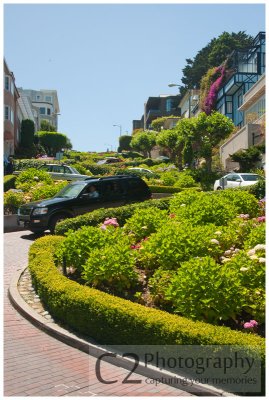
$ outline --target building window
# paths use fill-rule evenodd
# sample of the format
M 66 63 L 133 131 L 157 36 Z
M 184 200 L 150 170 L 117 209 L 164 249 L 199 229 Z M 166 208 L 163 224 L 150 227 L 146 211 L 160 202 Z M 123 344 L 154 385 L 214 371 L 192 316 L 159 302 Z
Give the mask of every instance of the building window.
M 52 102 L 52 97 L 50 96 L 45 96 L 45 101 L 48 102 Z
M 7 106 L 5 106 L 4 115 L 5 120 L 9 120 L 9 107 Z
M 40 114 L 45 115 L 46 114 L 46 110 L 45 107 L 41 107 L 39 108 Z
M 173 106 L 173 102 L 172 99 L 167 99 L 166 102 L 166 112 L 171 112 Z
M 10 80 L 9 76 L 5 76 L 5 90 L 9 91 L 10 87 Z
M 226 113 L 228 114 L 232 114 L 232 102 L 226 102 Z
M 243 95 L 241 92 L 238 96 L 238 107 L 240 107 L 242 105 L 243 101 Z
M 51 109 L 49 108 L 47 108 L 47 115 L 51 115 Z
M 36 100 L 39 101 L 40 99 L 40 95 L 36 95 Z
M 13 125 L 14 125 L 14 112 L 11 107 L 10 112 L 10 120 Z
M 13 96 L 14 94 L 14 84 L 12 80 L 11 81 L 10 90 L 12 94 Z

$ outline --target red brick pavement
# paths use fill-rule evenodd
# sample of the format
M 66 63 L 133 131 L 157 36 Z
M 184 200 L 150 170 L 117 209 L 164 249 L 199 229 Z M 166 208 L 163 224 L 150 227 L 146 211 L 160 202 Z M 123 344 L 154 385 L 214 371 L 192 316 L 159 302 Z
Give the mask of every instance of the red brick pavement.
M 22 269 L 27 263 L 27 257 L 28 249 L 32 242 L 29 231 L 8 233 L 4 235 L 4 280 L 5 288 L 4 311 L 4 396 L 11 396 L 145 396 L 190 396 L 190 394 L 164 384 L 159 384 L 156 388 L 155 384 L 148 384 L 145 377 L 134 373 L 130 379 L 141 379 L 141 384 L 121 384 L 122 380 L 126 377 L 129 371 L 102 361 L 102 372 L 104 379 L 117 380 L 114 384 L 104 384 L 98 381 L 95 374 L 95 358 L 67 345 L 44 333 L 22 317 L 12 306 L 7 296 L 7 291 L 12 274 L 17 270 Z

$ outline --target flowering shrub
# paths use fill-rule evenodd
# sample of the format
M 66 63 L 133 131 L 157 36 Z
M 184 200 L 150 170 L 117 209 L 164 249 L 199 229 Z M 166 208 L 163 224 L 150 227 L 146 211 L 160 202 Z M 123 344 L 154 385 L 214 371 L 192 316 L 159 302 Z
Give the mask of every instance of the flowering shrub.
M 246 191 L 243 191 L 235 189 L 225 189 L 227 190 L 218 191 L 214 192 L 214 196 L 219 197 L 229 202 L 227 203 L 232 203 L 233 206 L 235 206 L 238 214 L 248 214 L 250 218 L 251 218 L 255 217 L 259 215 L 259 204 L 255 196 L 251 194 Z
M 221 254 L 222 250 L 217 244 L 210 242 L 214 237 L 214 233 L 216 230 L 216 226 L 212 225 L 198 226 L 194 226 L 187 222 L 181 223 L 172 219 L 161 227 L 156 233 L 152 234 L 149 238 L 141 247 L 137 256 L 138 258 L 139 265 L 147 270 L 155 270 L 160 267 L 164 270 L 175 270 L 180 266 L 182 262 L 195 257 L 212 254 L 216 257 Z
M 152 208 L 153 209 L 145 209 L 137 210 L 133 215 L 133 216 L 128 219 L 124 227 L 124 231 L 128 234 L 132 236 L 134 242 L 139 241 L 157 231 L 159 227 L 161 227 L 168 219 L 168 215 L 166 210 L 160 210 Z
M 101 224 L 101 229 L 104 230 L 106 230 L 108 226 L 119 227 L 119 225 L 116 218 L 106 218 L 102 225 Z
M 214 110 L 217 98 L 218 92 L 225 79 L 226 73 L 226 69 L 225 65 L 220 65 L 222 66 L 212 68 L 208 70 L 208 71 L 204 76 L 201 81 L 201 91 L 200 106 L 203 111 L 208 115 Z
M 71 267 L 76 269 L 80 274 L 83 266 L 85 264 L 91 253 L 95 248 L 100 249 L 109 244 L 113 245 L 113 241 L 115 237 L 112 232 L 108 230 L 104 231 L 95 227 L 87 227 L 85 226 L 75 232 L 69 231 L 66 237 L 57 251 L 56 256 L 57 260 L 61 263 L 65 262 L 67 267 Z
M 51 177 L 47 172 L 33 168 L 30 168 L 25 171 L 21 172 L 21 173 L 17 178 L 15 184 L 16 188 L 25 191 L 29 191 L 33 185 L 34 185 L 38 182 L 43 182 L 47 184 L 53 184 L 53 181 Z
M 265 243 L 266 235 L 266 225 L 265 223 L 261 223 L 253 226 L 253 228 L 246 239 L 245 244 L 245 249 L 250 249 L 259 244 L 263 244 Z
M 229 318 L 235 318 L 237 313 L 241 312 L 244 302 L 244 298 L 242 295 L 242 288 L 238 274 L 235 268 L 230 268 L 229 264 L 219 265 L 213 258 L 208 257 L 198 258 L 182 263 L 176 274 L 171 280 L 171 282 L 165 291 L 165 299 L 170 300 L 176 313 L 196 319 L 205 319 L 207 322 L 216 323 L 221 320 L 225 320 Z
M 86 283 L 94 287 L 104 289 L 110 292 L 119 294 L 129 289 L 137 283 L 138 276 L 134 269 L 135 263 L 135 259 L 132 255 L 132 252 L 129 241 L 127 237 L 122 236 L 113 243 L 113 247 L 109 245 L 104 246 L 100 251 L 99 247 L 92 250 L 83 268 L 82 277 L 85 279 Z

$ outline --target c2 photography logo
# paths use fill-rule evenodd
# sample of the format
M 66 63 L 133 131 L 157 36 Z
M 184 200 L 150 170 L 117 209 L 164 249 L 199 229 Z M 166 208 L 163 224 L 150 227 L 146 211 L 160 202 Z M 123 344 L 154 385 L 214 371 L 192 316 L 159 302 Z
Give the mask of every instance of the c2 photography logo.
M 105 384 L 109 384 L 116 383 L 115 380 L 109 380 L 102 374 L 103 362 L 110 362 L 114 363 L 116 359 L 129 364 L 130 371 L 126 376 L 121 383 L 129 383 L 138 384 L 142 383 L 141 378 L 137 379 L 136 372 L 145 376 L 144 382 L 150 385 L 158 386 L 161 383 L 181 388 L 189 387 L 190 391 L 195 390 L 207 390 L 213 387 L 227 392 L 236 393 L 261 393 L 261 362 L 258 354 L 254 351 L 250 349 L 237 346 L 188 346 L 182 345 L 174 346 L 118 346 L 115 351 L 104 352 L 98 359 L 96 363 L 96 375 L 98 380 Z

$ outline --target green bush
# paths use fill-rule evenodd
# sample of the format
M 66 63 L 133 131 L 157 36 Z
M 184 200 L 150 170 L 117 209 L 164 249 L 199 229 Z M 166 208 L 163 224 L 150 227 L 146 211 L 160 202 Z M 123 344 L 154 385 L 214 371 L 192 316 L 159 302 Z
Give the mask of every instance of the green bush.
M 48 163 L 47 162 L 39 159 L 15 159 L 14 162 L 14 169 L 17 171 L 27 170 L 29 168 L 37 168 L 44 164 Z
M 257 335 L 238 332 L 225 327 L 214 326 L 203 322 L 196 322 L 183 317 L 172 315 L 162 311 L 142 306 L 79 284 L 64 277 L 56 268 L 53 259 L 53 254 L 64 238 L 52 236 L 46 236 L 35 241 L 30 248 L 29 261 L 29 267 L 34 286 L 41 300 L 56 321 L 60 321 L 81 334 L 87 335 L 102 344 L 117 345 L 117 344 L 140 345 L 222 345 L 239 346 L 244 349 L 246 355 L 251 353 L 256 358 L 260 357 L 264 368 L 265 354 L 265 340 Z
M 116 217 L 120 227 L 124 225 L 127 219 L 131 217 L 136 209 L 141 209 L 153 207 L 157 207 L 159 209 L 169 209 L 169 199 L 160 199 L 158 200 L 151 200 L 145 201 L 141 203 L 136 203 L 116 208 L 100 209 L 94 211 L 77 217 L 60 222 L 56 227 L 56 234 L 61 235 L 65 234 L 69 230 L 77 230 L 83 226 L 96 226 L 103 222 L 107 218 Z
M 252 229 L 245 242 L 245 249 L 250 249 L 259 244 L 265 244 L 266 238 L 266 225 L 265 223 L 261 223 L 257 225 Z
M 128 219 L 124 227 L 125 232 L 132 235 L 134 241 L 139 241 L 155 232 L 162 224 L 168 221 L 168 215 L 167 210 L 160 210 L 156 208 L 151 208 L 149 209 L 140 209 L 136 210 L 132 216 Z
M 174 186 L 181 189 L 185 188 L 189 188 L 197 186 L 197 184 L 192 176 L 191 176 L 187 174 L 181 173 L 179 177 L 174 184 Z
M 181 175 L 179 171 L 175 170 L 170 170 L 172 171 L 169 171 L 162 173 L 161 178 L 162 181 L 164 186 L 174 186 L 174 185 L 180 178 Z
M 165 293 L 165 298 L 172 302 L 174 311 L 182 315 L 195 319 L 203 320 L 214 323 L 231 318 L 236 319 L 236 315 L 242 310 L 244 303 L 244 289 L 241 284 L 237 268 L 232 268 L 229 262 L 223 265 L 218 264 L 215 260 L 210 257 L 201 257 L 182 263 L 176 274 L 172 279 Z
M 235 206 L 238 214 L 248 214 L 252 218 L 257 216 L 258 215 L 259 207 L 257 200 L 257 198 L 252 194 L 247 191 L 243 191 L 235 189 L 225 189 L 227 190 L 215 191 L 214 194 L 215 196 L 227 200 L 228 204 L 229 202 L 234 206 Z M 211 194 L 206 194 L 209 195 Z
M 82 266 L 85 264 L 91 253 L 95 249 L 99 250 L 107 244 L 113 244 L 114 235 L 113 237 L 110 233 L 111 232 L 103 231 L 92 226 L 85 226 L 75 232 L 71 231 L 68 232 L 66 237 L 61 244 L 61 245 L 56 253 L 57 260 L 63 264 L 64 261 L 67 267 L 71 267 L 76 269 L 80 274 L 82 271 Z
M 51 184 L 37 184 L 30 192 L 31 200 L 33 201 L 50 198 L 56 195 L 62 188 L 68 184 L 68 182 L 66 181 L 56 181 L 58 182 L 54 182 Z
M 4 210 L 5 214 L 16 214 L 19 207 L 26 202 L 23 192 L 13 191 L 15 190 L 11 189 L 4 193 Z
M 21 172 L 21 174 L 17 177 L 16 182 L 16 188 L 25 191 L 29 191 L 33 185 L 34 186 L 37 182 L 43 182 L 49 184 L 53 184 L 53 181 L 51 177 L 47 172 L 33 168 L 30 168 L 25 171 Z
M 6 192 L 10 189 L 14 189 L 15 187 L 16 176 L 14 175 L 7 175 L 5 176 L 4 177 L 4 192 Z
M 218 245 L 210 243 L 214 236 L 214 232 L 217 230 L 215 225 L 194 226 L 187 222 L 180 222 L 172 220 L 161 227 L 156 233 L 151 235 L 147 241 L 143 243 L 139 251 L 138 256 L 139 264 L 147 270 L 155 270 L 160 267 L 167 270 L 175 270 L 180 266 L 183 261 L 187 261 L 191 258 L 213 254 L 216 256 L 221 254 L 221 249 Z
M 174 193 L 178 193 L 186 189 L 173 186 L 165 186 L 148 184 L 148 186 L 152 193 L 169 193 L 173 194 Z M 195 187 L 191 189 L 195 191 L 200 191 L 202 190 L 198 187 Z
M 238 190 L 245 191 L 249 192 L 249 193 L 254 195 L 258 200 L 265 198 L 266 190 L 266 180 L 264 179 L 260 179 L 255 185 L 245 186 L 238 189 Z
M 94 287 L 107 290 L 111 293 L 116 294 L 122 294 L 136 284 L 138 280 L 138 274 L 134 271 L 135 263 L 135 258 L 133 257 L 133 253 L 130 247 L 130 242 L 128 237 L 118 233 L 117 231 L 112 243 L 106 245 L 100 249 L 95 247 L 90 253 L 85 265 L 83 267 L 83 271 L 82 276 L 86 282 Z M 110 226 L 109 231 L 116 229 Z M 111 251 L 111 246 L 113 246 L 113 251 Z

